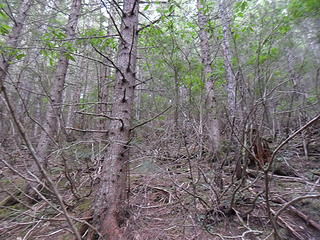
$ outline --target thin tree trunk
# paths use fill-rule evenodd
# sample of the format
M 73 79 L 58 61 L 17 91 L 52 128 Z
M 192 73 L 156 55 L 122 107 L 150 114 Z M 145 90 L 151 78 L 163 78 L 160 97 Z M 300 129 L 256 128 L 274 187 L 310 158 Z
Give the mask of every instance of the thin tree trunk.
M 98 102 L 100 102 L 100 104 L 98 104 L 98 109 L 99 113 L 106 114 L 107 114 L 108 108 L 108 104 L 107 104 L 109 96 L 109 82 L 110 68 L 104 65 L 100 64 L 99 69 L 99 81 L 98 85 L 99 89 L 98 98 Z M 106 129 L 107 125 L 107 119 L 100 119 L 99 122 L 99 129 L 102 130 Z M 108 62 L 106 61 L 105 61 L 106 63 Z
M 1 53 L 0 66 L 0 95 L 5 88 L 4 83 L 5 80 L 8 75 L 9 68 L 10 66 L 10 62 L 14 59 L 15 55 L 11 53 L 10 54 L 10 50 L 15 50 L 18 46 L 19 41 L 25 22 L 27 16 L 27 12 L 28 12 L 33 1 L 31 0 L 23 0 L 20 5 L 19 11 L 15 17 L 15 23 L 13 27 L 12 26 L 12 31 L 9 33 L 8 38 L 5 43 L 4 46 L 5 46 L 9 49 L 7 55 L 6 53 L 2 54 Z M 5 132 L 1 131 L 1 135 L 5 135 Z M 3 114 L 5 110 L 1 108 L 2 114 Z M 4 127 L 2 125 L 2 131 Z M 3 141 L 0 138 L 1 142 Z
M 174 73 L 174 101 L 175 105 L 174 112 L 174 126 L 176 132 L 179 128 L 179 111 L 180 99 L 180 95 L 179 80 L 178 71 L 177 67 L 173 67 Z
M 40 119 L 41 115 L 41 98 L 39 97 L 37 97 L 34 99 L 35 103 L 35 114 L 34 112 L 35 119 Z M 32 136 L 35 137 L 38 135 L 39 129 L 39 125 L 35 123 L 33 128 L 33 132 Z
M 81 93 L 82 89 L 82 80 L 81 75 L 83 74 L 84 64 L 85 63 L 84 59 L 81 59 L 80 65 L 80 69 L 79 67 L 76 72 L 73 84 L 75 85 L 70 88 L 70 92 L 71 98 L 70 96 L 71 101 L 71 105 L 69 107 L 67 117 L 67 121 L 66 126 L 69 127 L 74 127 L 77 117 L 76 119 L 76 115 L 74 112 L 78 110 L 79 106 L 80 105 L 76 105 L 80 102 Z M 72 134 L 72 130 L 67 130 L 68 135 L 71 140 L 73 138 Z
M 98 101 L 102 103 L 98 104 L 98 109 L 99 113 L 107 114 L 108 108 L 108 104 L 107 104 L 109 97 L 110 84 L 109 80 L 110 80 L 111 71 L 110 67 L 107 66 L 108 62 L 107 58 L 102 60 L 105 64 L 105 65 L 101 64 L 99 65 L 98 90 L 99 88 L 98 95 Z M 105 130 L 107 127 L 109 120 L 105 119 L 100 119 L 98 124 L 100 130 Z M 108 22 L 107 31 L 107 35 L 111 34 L 112 30 L 112 24 L 113 24 L 111 19 L 109 19 Z M 111 47 L 107 47 L 106 52 L 107 50 L 109 57 L 110 55 L 114 56 L 114 52 Z M 110 14 L 115 15 L 116 13 L 115 9 L 111 4 L 110 9 Z M 102 29 L 103 28 L 102 19 L 100 19 L 100 29 Z M 106 134 L 101 134 L 97 135 L 102 137 Z
M 129 153 L 130 131 L 131 126 L 136 73 L 137 43 L 138 10 L 139 0 L 128 0 L 123 2 L 123 12 L 122 23 L 120 32 L 121 34 L 117 58 L 116 85 L 113 100 L 112 117 L 118 119 L 110 122 L 109 129 L 109 136 L 110 144 L 104 156 L 103 165 L 100 181 L 95 199 L 94 208 L 94 222 L 102 236 L 98 239 L 109 239 L 111 240 L 128 238 L 123 233 L 121 227 L 125 224 L 128 213 L 126 207 L 128 195 L 128 187 Z
M 13 50 L 17 48 L 18 46 L 18 42 L 22 32 L 22 30 L 24 26 L 27 14 L 32 2 L 32 0 L 23 0 L 21 3 L 18 14 L 15 18 L 15 24 L 12 29 L 5 44 L 8 48 Z M 11 60 L 14 58 L 14 54 L 6 54 L 8 55 L 1 54 L 0 69 L 0 94 L 2 91 L 3 86 L 4 88 L 4 82 L 8 72 Z
M 202 76 L 203 81 L 205 84 L 205 105 L 206 115 L 205 119 L 209 140 L 208 148 L 211 152 L 215 154 L 218 152 L 220 144 L 220 134 L 219 123 L 217 117 L 216 104 L 214 95 L 214 84 L 211 78 L 211 72 L 212 72 L 210 64 L 211 60 L 210 58 L 209 43 L 209 39 L 207 31 L 205 30 L 207 23 L 207 17 L 204 15 L 203 10 L 204 7 L 200 0 L 197 0 L 198 18 L 198 24 L 200 29 L 199 34 L 200 42 L 201 60 L 203 65 Z
M 224 61 L 225 68 L 226 72 L 227 86 L 227 93 L 228 101 L 227 99 L 228 107 L 228 113 L 232 124 L 236 116 L 236 82 L 232 67 L 230 47 L 228 29 L 229 31 L 230 26 L 229 22 L 230 20 L 228 16 L 226 11 L 226 7 L 224 2 L 223 0 L 219 6 L 220 17 L 222 23 L 223 33 L 222 50 Z
M 66 55 L 66 51 L 62 48 L 59 61 L 58 61 L 54 77 L 53 85 L 51 89 L 49 102 L 47 108 L 43 130 L 41 134 L 39 142 L 37 146 L 37 151 L 40 157 L 41 163 L 46 170 L 48 163 L 48 150 L 51 140 L 57 132 L 58 123 L 61 113 L 61 106 L 63 99 L 63 93 L 65 82 L 66 75 L 69 63 L 69 61 Z M 77 24 L 80 13 L 81 5 L 81 0 L 73 0 L 71 7 L 71 10 L 66 28 L 66 38 L 74 38 Z M 38 167 L 36 163 L 33 163 L 31 169 L 31 170 L 40 180 L 42 177 Z

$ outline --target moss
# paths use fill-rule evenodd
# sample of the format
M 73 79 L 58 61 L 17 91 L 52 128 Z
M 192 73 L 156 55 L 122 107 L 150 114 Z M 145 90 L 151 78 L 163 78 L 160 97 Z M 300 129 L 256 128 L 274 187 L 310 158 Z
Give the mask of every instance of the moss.
M 22 211 L 26 209 L 20 204 L 16 204 L 9 207 L 1 207 L 0 210 L 0 220 L 2 220 L 6 219 L 11 218 L 18 215 Z
M 91 206 L 91 204 L 92 204 L 90 199 L 84 199 L 83 201 L 82 199 L 76 208 L 77 211 L 81 212 L 85 212 L 89 210 Z
M 63 235 L 61 239 L 62 240 L 69 240 L 74 239 L 74 235 L 73 237 L 70 233 L 66 233 L 68 234 Z
M 297 204 L 301 210 L 313 220 L 318 221 L 316 222 L 320 221 L 320 215 L 319 211 L 320 207 L 320 201 L 318 200 L 311 199 L 307 199 L 301 202 L 302 203 Z
M 0 220 L 2 220 L 6 219 L 10 217 L 12 213 L 12 210 L 8 208 L 3 208 L 1 209 L 0 210 Z
M 291 239 L 288 237 L 291 237 L 289 234 L 288 230 L 284 228 L 279 228 L 278 231 L 278 233 L 282 239 Z
M 26 182 L 24 179 L 20 178 L 11 179 L 7 178 L 3 178 L 5 179 L 1 179 L 0 182 L 1 186 L 5 187 L 5 186 L 9 187 L 10 185 L 14 185 L 18 188 L 23 188 L 25 186 Z

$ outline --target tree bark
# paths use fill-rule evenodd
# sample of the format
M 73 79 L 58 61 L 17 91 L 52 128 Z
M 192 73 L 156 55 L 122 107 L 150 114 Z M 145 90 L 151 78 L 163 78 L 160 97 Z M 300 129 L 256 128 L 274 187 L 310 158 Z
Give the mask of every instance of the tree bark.
M 178 70 L 176 66 L 173 66 L 174 76 L 174 104 L 175 102 L 174 111 L 174 116 L 173 114 L 174 122 L 174 128 L 176 132 L 179 130 L 179 118 L 180 100 L 180 92 L 179 81 Z
M 81 76 L 83 73 L 83 69 L 85 69 L 85 60 L 81 58 L 80 67 L 75 74 L 74 82 L 73 83 L 74 85 L 70 87 L 70 93 L 71 104 L 69 107 L 67 117 L 66 126 L 69 127 L 79 127 L 75 125 L 77 118 L 75 112 L 79 110 L 79 105 L 83 86 L 82 80 L 83 82 L 83 80 Z M 74 138 L 73 137 L 73 131 L 71 130 L 67 130 L 67 133 L 70 139 Z
M 46 108 L 47 110 L 43 127 L 39 142 L 36 149 L 40 157 L 41 163 L 46 170 L 48 163 L 48 150 L 51 140 L 57 132 L 58 124 L 61 113 L 61 106 L 63 99 L 63 94 L 66 76 L 69 63 L 69 60 L 66 55 L 66 50 L 62 49 L 61 53 L 56 69 L 54 77 L 53 85 L 51 89 L 49 98 L 49 102 Z M 71 10 L 66 28 L 66 38 L 71 39 L 75 37 L 76 29 L 77 24 L 80 13 L 81 5 L 81 0 L 73 0 L 71 7 Z M 43 178 L 36 163 L 33 163 L 31 169 L 31 170 L 39 179 Z
M 236 103 L 236 80 L 233 72 L 231 59 L 232 57 L 230 50 L 230 44 L 228 31 L 230 27 L 229 21 L 230 21 L 226 11 L 225 1 L 221 1 L 220 5 L 219 6 L 220 17 L 221 19 L 223 32 L 222 51 L 226 73 L 227 85 L 227 94 L 228 114 L 232 124 L 236 116 L 236 110 L 237 112 Z
M 20 38 L 25 22 L 27 15 L 28 10 L 29 10 L 32 3 L 32 0 L 23 0 L 21 3 L 17 16 L 15 18 L 15 23 L 10 34 L 9 35 L 5 45 L 10 49 L 15 50 L 18 46 L 19 38 Z M 2 91 L 3 86 L 4 88 L 4 83 L 5 79 L 8 74 L 9 67 L 10 65 L 10 61 L 15 57 L 14 54 L 7 54 L 7 56 L 1 54 L 0 71 L 0 94 Z
M 209 139 L 208 150 L 215 154 L 218 152 L 220 144 L 220 133 L 219 122 L 216 116 L 217 114 L 216 110 L 216 106 L 214 90 L 214 83 L 211 77 L 212 72 L 210 63 L 211 63 L 209 47 L 209 39 L 208 34 L 206 30 L 207 22 L 207 18 L 203 11 L 204 6 L 200 0 L 197 0 L 198 18 L 198 24 L 200 29 L 199 31 L 201 60 L 203 65 L 202 76 L 203 81 L 205 85 L 205 108 L 206 114 L 205 121 Z
M 128 184 L 127 184 L 129 172 L 129 149 L 134 93 L 136 74 L 137 44 L 138 10 L 139 4 L 139 0 L 128 0 L 123 3 L 123 14 L 120 34 L 121 34 L 118 51 L 117 60 L 116 82 L 115 91 L 113 98 L 112 117 L 118 119 L 110 122 L 109 129 L 109 138 L 110 144 L 104 156 L 101 174 L 94 205 L 94 223 L 102 236 L 98 239 L 109 239 L 111 240 L 128 238 L 123 233 L 121 229 L 125 223 L 128 216 L 128 213 L 126 208 L 128 196 Z
M 8 36 L 8 38 L 5 43 L 5 46 L 9 49 L 7 53 L 1 54 L 0 65 L 0 95 L 5 88 L 4 84 L 5 80 L 8 75 L 10 64 L 11 61 L 15 58 L 15 54 L 10 54 L 10 50 L 15 50 L 18 46 L 19 42 L 25 22 L 27 16 L 27 12 L 28 12 L 33 1 L 31 0 L 23 0 L 20 5 L 19 10 L 15 18 L 15 21 L 11 31 Z M 1 133 L 2 137 L 0 137 L 0 141 L 2 142 L 5 138 L 4 137 L 7 131 L 4 129 L 11 129 L 9 128 L 5 128 L 5 124 L 1 124 Z M 0 112 L 2 112 L 1 115 L 4 115 L 5 109 L 0 108 Z

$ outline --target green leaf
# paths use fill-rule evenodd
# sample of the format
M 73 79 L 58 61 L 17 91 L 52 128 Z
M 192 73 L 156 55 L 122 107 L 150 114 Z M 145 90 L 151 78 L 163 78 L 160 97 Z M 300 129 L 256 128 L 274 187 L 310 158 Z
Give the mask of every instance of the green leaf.
M 50 66 L 54 66 L 54 62 L 53 58 L 50 57 L 49 60 L 49 64 Z
M 74 62 L 76 62 L 75 58 L 70 54 L 69 53 L 65 53 L 65 57 L 69 60 L 70 60 Z
M 169 12 L 173 12 L 174 10 L 174 5 L 170 5 L 170 6 L 168 10 Z
M 247 1 L 242 1 L 240 5 L 240 10 L 243 11 L 245 10 L 248 5 Z
M 41 56 L 42 55 L 48 57 L 48 52 L 46 50 L 42 49 L 40 51 Z
M 150 5 L 151 4 L 149 4 L 145 6 L 144 11 L 147 11 L 149 9 Z
M 240 34 L 236 33 L 233 34 L 235 35 L 233 35 L 235 40 L 238 40 L 240 38 Z
M 16 57 L 17 60 L 21 60 L 22 58 L 26 56 L 26 54 L 21 53 L 23 54 L 18 54 Z
M 5 35 L 7 35 L 10 31 L 11 27 L 7 25 L 3 24 L 0 24 L 0 34 L 4 36 Z

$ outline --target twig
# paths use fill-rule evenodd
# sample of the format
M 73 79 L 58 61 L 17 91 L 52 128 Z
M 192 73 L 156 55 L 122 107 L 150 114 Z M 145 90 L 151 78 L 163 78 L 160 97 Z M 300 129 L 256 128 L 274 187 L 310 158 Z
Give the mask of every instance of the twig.
M 91 132 L 104 133 L 108 133 L 108 130 L 100 130 L 86 129 L 82 129 L 70 127 L 66 127 L 65 129 L 72 130 L 80 132 Z
M 124 127 L 124 123 L 122 119 L 121 118 L 111 117 L 107 115 L 103 114 L 97 114 L 93 113 L 85 112 L 76 111 L 75 113 L 87 115 L 91 116 L 102 117 L 106 118 L 110 120 L 117 120 L 121 122 L 122 126 L 122 128 Z
M 117 71 L 119 71 L 123 78 L 125 79 L 125 77 L 123 73 L 119 67 L 107 56 L 105 55 L 96 48 L 97 47 L 92 46 L 97 53 L 108 60 L 113 66 Z
M 131 128 L 130 131 L 134 130 L 134 129 L 144 125 L 152 121 L 158 117 L 163 114 L 167 111 L 173 106 L 171 104 L 170 106 L 160 113 L 150 119 L 145 121 L 145 122 L 139 124 Z
M 160 18 L 153 20 L 155 21 L 150 21 L 150 23 L 144 26 L 143 26 L 137 30 L 137 34 L 138 33 L 141 31 L 142 31 L 147 28 L 159 22 L 160 20 L 161 22 L 162 16 L 158 17 Z M 164 17 L 170 17 L 173 13 L 173 11 L 171 12 L 166 16 Z M 149 20 L 144 14 L 145 13 L 139 12 L 140 14 Z

